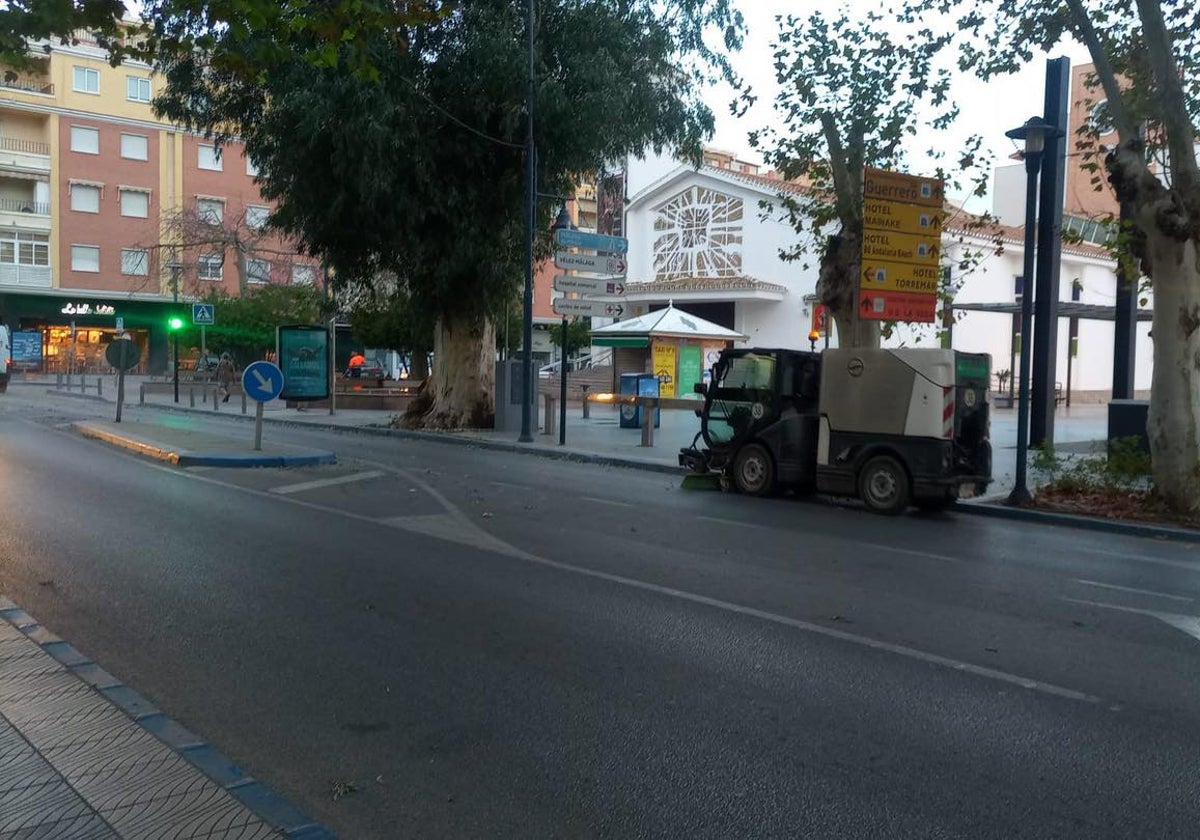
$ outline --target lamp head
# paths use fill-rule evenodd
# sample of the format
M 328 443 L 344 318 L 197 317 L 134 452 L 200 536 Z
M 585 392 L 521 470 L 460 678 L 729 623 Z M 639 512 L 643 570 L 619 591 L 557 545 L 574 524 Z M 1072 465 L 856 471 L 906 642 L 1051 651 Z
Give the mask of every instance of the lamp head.
M 1021 126 L 1005 132 L 1006 136 L 1011 139 L 1024 141 L 1024 152 L 1027 157 L 1041 154 L 1044 150 L 1046 140 L 1061 137 L 1065 134 L 1062 130 L 1047 122 L 1042 117 L 1033 116 Z

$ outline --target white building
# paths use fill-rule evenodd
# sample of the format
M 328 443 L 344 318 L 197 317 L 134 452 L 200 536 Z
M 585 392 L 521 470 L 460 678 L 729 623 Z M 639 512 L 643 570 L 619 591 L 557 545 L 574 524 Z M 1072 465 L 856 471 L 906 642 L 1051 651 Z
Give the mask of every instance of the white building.
M 727 154 L 711 151 L 699 170 L 660 157 L 630 164 L 625 229 L 630 242 L 627 299 L 629 314 L 638 315 L 669 304 L 748 336 L 751 345 L 807 349 L 818 270 L 815 248 L 806 259 L 784 262 L 779 253 L 795 246 L 799 236 L 778 212 L 771 214 L 762 205 L 777 201 L 780 191 L 801 196 L 799 188 Z M 1023 231 L 1003 214 L 1000 251 L 984 237 L 957 234 L 953 217 L 946 226 L 943 266 L 950 265 L 956 305 L 981 306 L 1000 311 L 959 311 L 951 335 L 955 349 L 991 354 L 994 371 L 1015 369 L 1015 317 L 1022 275 Z M 1111 317 L 1116 287 L 1115 263 L 1099 245 L 1064 245 L 1060 277 L 1060 300 L 1086 306 L 1086 314 Z M 1076 325 L 1077 354 L 1071 361 L 1071 390 L 1076 399 L 1106 401 L 1111 396 L 1114 321 L 1079 318 Z M 940 325 L 900 324 L 886 344 L 938 346 Z M 1012 189 L 1024 190 L 1024 179 L 1000 169 L 993 194 L 997 208 L 1023 207 L 1023 192 L 1014 200 Z M 1148 322 L 1138 328 L 1136 389 L 1149 389 L 1152 361 Z M 1056 380 L 1066 386 L 1072 320 L 1060 317 Z M 983 253 L 970 271 L 961 274 L 956 267 L 964 248 Z

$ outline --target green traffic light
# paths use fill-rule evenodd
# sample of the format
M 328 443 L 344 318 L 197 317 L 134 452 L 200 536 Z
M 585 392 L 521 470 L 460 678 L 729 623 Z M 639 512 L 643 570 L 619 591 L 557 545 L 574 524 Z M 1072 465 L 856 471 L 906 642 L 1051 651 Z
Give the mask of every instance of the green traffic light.
M 171 318 L 169 322 L 169 326 L 171 330 L 178 330 L 182 328 L 183 324 L 183 320 L 180 317 L 176 316 Z

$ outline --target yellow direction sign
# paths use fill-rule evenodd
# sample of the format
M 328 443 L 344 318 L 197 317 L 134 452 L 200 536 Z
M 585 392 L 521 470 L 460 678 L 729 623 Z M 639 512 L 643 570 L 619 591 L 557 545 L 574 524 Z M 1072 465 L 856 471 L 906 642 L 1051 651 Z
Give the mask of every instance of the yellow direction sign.
M 880 260 L 937 266 L 940 254 L 940 237 L 923 236 L 872 230 L 868 229 L 863 232 L 862 256 L 864 261 Z
M 868 229 L 893 231 L 901 233 L 924 234 L 939 237 L 942 231 L 943 211 L 919 205 L 904 204 L 878 199 L 869 199 L 864 201 L 864 227 Z
M 942 180 L 933 178 L 927 178 L 867 167 L 864 171 L 864 202 L 876 199 L 893 202 L 931 207 L 941 210 L 944 205 L 944 192 Z
M 861 288 L 864 294 L 871 291 L 892 291 L 936 295 L 939 290 L 940 280 L 940 272 L 937 265 L 916 265 L 889 261 L 869 260 L 864 258 Z

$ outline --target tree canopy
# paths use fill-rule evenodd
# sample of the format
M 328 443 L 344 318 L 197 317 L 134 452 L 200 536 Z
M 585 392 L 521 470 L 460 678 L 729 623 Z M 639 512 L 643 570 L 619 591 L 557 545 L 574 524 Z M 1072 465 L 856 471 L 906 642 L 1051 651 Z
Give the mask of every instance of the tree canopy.
M 365 283 L 383 271 L 403 278 L 413 307 L 440 325 L 443 337 L 468 335 L 471 345 L 491 348 L 487 320 L 511 301 L 523 272 L 526 67 L 524 5 L 502 0 L 475 0 L 405 32 L 409 50 L 396 51 L 389 36 L 367 41 L 364 55 L 374 74 L 357 73 L 360 52 L 341 49 L 326 63 L 276 56 L 264 63 L 252 32 L 242 44 L 246 64 L 262 63 L 252 79 L 237 62 L 213 63 L 213 51 L 168 52 L 159 62 L 169 86 L 156 103 L 160 113 L 195 130 L 242 139 L 259 168 L 264 194 L 278 203 L 273 222 L 328 259 L 340 282 Z M 740 20 L 724 0 L 686 0 L 663 12 L 653 0 L 575 2 L 571 0 L 539 0 L 537 26 L 536 102 L 539 192 L 570 196 L 580 176 L 628 155 L 677 146 L 696 155 L 712 127 L 712 115 L 698 96 L 702 67 L 725 72 L 719 53 L 700 49 L 705 33 L 715 26 L 725 43 L 735 44 Z M 434 353 L 449 364 L 483 367 L 491 355 L 470 363 L 454 352 Z M 538 203 L 539 229 L 548 229 L 553 204 Z M 480 416 L 458 405 L 450 424 Z M 486 388 L 475 388 L 468 400 L 477 403 Z

